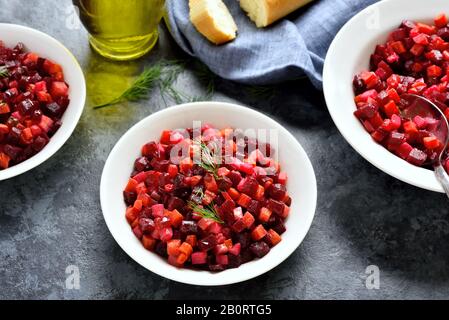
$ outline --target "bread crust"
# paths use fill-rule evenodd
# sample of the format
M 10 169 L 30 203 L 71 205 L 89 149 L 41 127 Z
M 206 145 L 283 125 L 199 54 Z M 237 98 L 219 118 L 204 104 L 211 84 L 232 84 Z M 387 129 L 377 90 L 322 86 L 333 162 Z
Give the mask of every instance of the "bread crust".
M 230 33 L 225 30 L 220 29 L 215 20 L 215 19 L 208 10 L 207 3 L 208 0 L 189 0 L 190 16 L 190 20 L 197 30 L 211 42 L 217 45 L 225 43 L 230 41 L 236 38 L 237 27 L 234 21 L 230 15 L 233 24 L 232 28 L 235 32 Z
M 258 27 L 265 27 L 286 16 L 301 7 L 309 3 L 314 0 L 246 0 L 246 2 L 251 1 L 258 1 L 260 6 L 262 7 L 266 17 L 265 19 L 257 19 L 257 13 L 249 13 L 250 18 L 256 23 Z M 242 7 L 244 10 L 246 9 Z

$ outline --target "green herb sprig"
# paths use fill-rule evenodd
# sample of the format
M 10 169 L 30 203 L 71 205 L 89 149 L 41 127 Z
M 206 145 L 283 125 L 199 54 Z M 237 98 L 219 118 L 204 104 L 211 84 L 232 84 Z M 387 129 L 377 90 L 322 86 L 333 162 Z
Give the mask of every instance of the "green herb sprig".
M 220 217 L 213 204 L 208 204 L 210 205 L 204 206 L 200 205 L 193 201 L 188 201 L 188 205 L 193 211 L 194 212 L 199 215 L 203 218 L 205 218 L 213 220 L 218 223 L 223 224 L 224 222 Z
M 0 69 L 0 78 L 8 77 L 9 76 L 9 72 L 7 68 L 5 66 L 1 66 Z
M 205 170 L 210 173 L 215 177 L 213 178 L 219 179 L 218 172 L 219 166 L 218 164 L 219 160 L 216 155 L 216 154 L 212 152 L 208 146 L 203 142 L 199 140 L 195 140 L 194 145 L 195 145 L 199 146 L 201 159 L 200 160 L 197 164 Z
M 158 87 L 160 83 L 169 82 L 174 82 L 177 77 L 183 70 L 183 64 L 178 61 L 167 61 L 163 60 L 150 67 L 146 68 L 138 77 L 129 88 L 117 97 L 105 103 L 95 106 L 94 109 L 99 109 L 122 102 L 127 101 L 135 102 L 147 98 L 151 91 Z

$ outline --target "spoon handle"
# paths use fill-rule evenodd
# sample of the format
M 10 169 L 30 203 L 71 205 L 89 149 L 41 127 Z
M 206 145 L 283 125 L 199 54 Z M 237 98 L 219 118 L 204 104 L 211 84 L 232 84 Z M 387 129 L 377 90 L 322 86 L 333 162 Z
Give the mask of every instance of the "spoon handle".
M 443 187 L 444 190 L 447 196 L 449 197 L 449 178 L 445 171 L 445 170 L 441 164 L 435 166 L 435 173 L 437 178 Z

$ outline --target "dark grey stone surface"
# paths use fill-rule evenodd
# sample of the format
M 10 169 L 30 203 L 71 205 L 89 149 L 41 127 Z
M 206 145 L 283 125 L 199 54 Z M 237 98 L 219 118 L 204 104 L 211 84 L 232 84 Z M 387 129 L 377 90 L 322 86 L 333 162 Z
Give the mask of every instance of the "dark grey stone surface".
M 89 84 L 88 101 L 82 118 L 74 134 L 58 153 L 38 168 L 20 176 L 0 183 L 0 298 L 17 299 L 69 299 L 146 298 L 150 299 L 205 298 L 228 299 L 253 298 L 304 299 L 430 299 L 449 298 L 449 224 L 448 203 L 445 196 L 412 187 L 390 177 L 373 167 L 350 148 L 332 123 L 320 92 L 315 91 L 305 80 L 282 85 L 273 99 L 260 101 L 239 86 L 219 80 L 213 100 L 234 102 L 251 106 L 269 114 L 294 134 L 309 154 L 317 174 L 319 196 L 316 216 L 306 240 L 291 257 L 272 271 L 253 280 L 230 286 L 206 288 L 188 286 L 164 279 L 144 269 L 132 260 L 118 247 L 105 225 L 99 203 L 99 185 L 102 169 L 108 154 L 119 137 L 130 127 L 144 117 L 165 106 L 156 92 L 147 102 L 124 104 L 99 111 L 92 110 L 92 103 L 113 95 L 137 74 L 141 67 L 161 57 L 184 58 L 163 27 L 160 41 L 153 52 L 139 61 L 119 64 L 106 61 L 90 51 L 84 28 L 71 30 L 70 1 L 42 0 L 0 0 L 0 21 L 25 25 L 44 31 L 64 43 L 80 61 Z M 205 89 L 192 71 L 187 70 L 176 85 L 182 90 L 200 93 Z M 380 268 L 380 290 L 368 290 L 365 286 L 365 268 L 373 264 Z M 80 290 L 70 290 L 65 287 L 65 268 L 74 264 L 80 269 Z

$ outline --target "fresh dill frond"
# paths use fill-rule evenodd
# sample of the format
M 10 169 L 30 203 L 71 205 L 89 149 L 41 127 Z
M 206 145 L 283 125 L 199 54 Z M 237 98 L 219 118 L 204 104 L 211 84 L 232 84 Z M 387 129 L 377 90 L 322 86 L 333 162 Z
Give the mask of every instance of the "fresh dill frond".
M 174 86 L 176 79 L 175 80 L 168 78 L 163 81 L 162 80 L 161 91 L 162 96 L 166 95 L 171 98 L 174 102 L 178 104 L 190 102 L 206 101 L 211 99 L 215 91 L 215 83 L 216 75 L 211 72 L 206 65 L 197 61 L 193 61 L 194 67 L 193 72 L 200 82 L 205 85 L 206 89 L 205 94 L 199 95 L 191 95 L 184 92 L 178 89 Z M 185 65 L 191 61 L 187 61 L 183 66 L 182 70 L 179 71 L 184 71 Z
M 211 151 L 211 150 L 205 143 L 201 141 L 196 140 L 195 139 L 194 144 L 199 146 L 200 150 L 200 157 L 201 157 L 198 163 L 197 164 L 205 170 L 210 173 L 215 177 L 213 178 L 219 179 L 218 173 L 219 165 L 219 160 L 215 153 Z
M 204 206 L 200 205 L 192 201 L 188 201 L 188 205 L 193 211 L 195 213 L 199 215 L 203 218 L 205 218 L 213 220 L 217 222 L 218 223 L 222 224 L 224 223 L 222 219 L 220 217 L 213 204 L 208 204 L 210 205 Z
M 1 66 L 0 69 L 0 78 L 8 77 L 9 76 L 9 72 L 7 68 L 5 66 Z
M 183 69 L 183 63 L 175 60 L 171 61 L 162 60 L 144 70 L 133 83 L 130 87 L 117 97 L 108 102 L 95 106 L 94 109 L 98 109 L 125 101 L 135 102 L 147 98 L 151 91 L 153 91 L 161 83 L 165 84 L 174 82 Z

